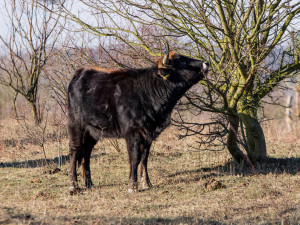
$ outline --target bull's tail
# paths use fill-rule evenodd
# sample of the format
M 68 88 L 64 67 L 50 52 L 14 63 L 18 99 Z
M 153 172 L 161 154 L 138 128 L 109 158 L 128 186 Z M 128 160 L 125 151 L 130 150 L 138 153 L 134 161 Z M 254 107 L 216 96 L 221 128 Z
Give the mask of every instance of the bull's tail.
M 70 95 L 69 97 L 70 92 L 73 92 L 73 87 L 75 83 L 76 83 L 79 78 L 81 74 L 84 69 L 83 67 L 78 69 L 77 69 L 74 74 L 73 77 L 68 86 L 68 110 L 70 107 Z

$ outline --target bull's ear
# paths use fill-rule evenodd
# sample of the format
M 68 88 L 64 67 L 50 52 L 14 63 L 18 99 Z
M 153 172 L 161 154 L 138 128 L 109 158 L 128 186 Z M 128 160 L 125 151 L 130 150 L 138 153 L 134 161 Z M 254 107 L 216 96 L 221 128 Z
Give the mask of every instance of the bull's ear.
M 209 69 L 209 63 L 207 62 L 203 62 L 202 69 L 205 74 L 207 74 Z
M 169 45 L 167 41 L 164 42 L 165 46 L 164 51 L 164 55 L 163 59 L 162 64 L 165 66 L 169 64 Z

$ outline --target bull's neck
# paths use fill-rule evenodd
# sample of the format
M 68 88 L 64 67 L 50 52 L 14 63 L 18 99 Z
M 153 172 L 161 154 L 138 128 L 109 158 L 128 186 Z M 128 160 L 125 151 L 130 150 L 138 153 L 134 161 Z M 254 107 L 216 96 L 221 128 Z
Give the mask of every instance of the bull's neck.
M 174 90 L 174 98 L 175 102 L 174 100 L 175 104 L 171 107 L 175 108 L 174 107 L 177 103 L 183 96 L 186 92 L 192 85 L 184 85 L 186 86 L 182 86 Z
M 192 85 L 188 84 L 185 82 L 184 81 L 179 83 L 173 83 L 167 80 L 166 79 L 165 84 L 163 90 L 165 93 L 167 97 L 166 100 L 162 106 L 161 111 L 164 113 L 171 113 L 173 109 L 177 103 L 180 99 L 185 93 Z
M 158 75 L 151 74 L 150 76 L 146 76 L 147 78 L 146 80 L 144 76 L 141 76 L 141 80 L 138 80 L 136 84 L 139 88 L 137 89 L 140 90 L 142 100 L 145 107 L 153 109 L 157 113 L 161 114 L 165 114 L 171 113 L 177 102 L 184 94 L 193 84 L 191 84 L 186 80 L 179 78 L 176 82 L 171 80 L 167 75 L 165 78 Z

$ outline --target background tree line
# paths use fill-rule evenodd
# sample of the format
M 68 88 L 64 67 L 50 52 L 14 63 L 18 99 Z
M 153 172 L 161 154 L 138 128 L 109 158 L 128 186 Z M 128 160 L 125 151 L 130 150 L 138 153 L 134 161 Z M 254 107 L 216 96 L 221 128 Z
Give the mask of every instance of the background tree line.
M 41 91 L 47 92 L 44 96 L 53 106 L 50 111 L 58 105 L 61 112 L 65 114 L 66 102 L 67 84 L 75 70 L 82 65 L 89 64 L 110 68 L 115 67 L 144 67 L 152 64 L 161 53 L 162 40 L 167 40 L 174 50 L 182 54 L 211 62 L 211 74 L 196 88 L 192 89 L 178 105 L 173 123 L 183 131 L 181 137 L 194 135 L 198 137 L 199 149 L 208 148 L 213 145 L 225 146 L 237 161 L 257 162 L 265 159 L 267 152 L 265 139 L 258 112 L 268 95 L 272 104 L 272 93 L 283 86 L 283 81 L 293 82 L 300 68 L 300 60 L 298 47 L 300 2 L 287 0 L 229 0 L 225 1 L 217 0 L 204 1 L 200 0 L 163 1 L 155 0 L 136 1 L 132 0 L 97 0 L 57 1 L 15 0 L 6 2 L 6 10 L 9 18 L 10 35 L 0 37 L 3 52 L 0 61 L 0 82 L 14 92 L 14 103 L 18 95 L 22 95 L 31 106 L 36 125 L 42 122 L 43 116 L 41 109 Z M 186 115 L 187 111 L 200 116 L 205 112 L 210 114 L 210 121 L 201 123 Z

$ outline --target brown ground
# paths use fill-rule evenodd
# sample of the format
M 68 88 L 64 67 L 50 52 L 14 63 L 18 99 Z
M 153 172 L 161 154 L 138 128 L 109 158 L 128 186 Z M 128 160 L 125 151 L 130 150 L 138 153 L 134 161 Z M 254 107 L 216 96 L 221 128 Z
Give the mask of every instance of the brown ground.
M 176 128 L 170 128 L 163 133 L 153 146 L 149 160 L 149 170 L 153 187 L 149 190 L 141 191 L 136 194 L 127 194 L 128 169 L 126 149 L 123 141 L 119 141 L 121 152 L 117 152 L 106 139 L 97 145 L 92 158 L 92 176 L 95 187 L 74 196 L 68 195 L 68 177 L 67 140 L 63 132 L 61 145 L 58 144 L 57 130 L 50 128 L 46 137 L 45 151 L 52 169 L 45 166 L 39 140 L 26 135 L 26 130 L 13 120 L 0 121 L 0 224 L 137 224 L 282 224 L 299 224 L 300 218 L 300 141 L 295 133 L 280 133 L 270 136 L 266 129 L 269 162 L 257 166 L 258 175 L 253 175 L 250 169 L 242 168 L 233 161 L 226 151 L 196 151 L 193 147 L 193 139 L 178 140 L 176 136 L 177 132 Z M 58 150 L 60 145 L 62 156 L 60 170 L 54 170 L 58 161 Z

